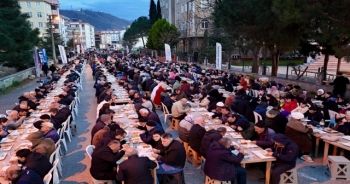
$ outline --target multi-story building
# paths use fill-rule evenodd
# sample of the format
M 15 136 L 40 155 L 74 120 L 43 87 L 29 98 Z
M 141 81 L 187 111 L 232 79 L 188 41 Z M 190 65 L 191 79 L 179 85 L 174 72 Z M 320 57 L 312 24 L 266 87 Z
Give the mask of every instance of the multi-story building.
M 60 34 L 62 39 L 64 43 L 63 42 L 63 46 L 67 46 L 67 42 L 69 41 L 68 34 L 68 29 L 70 18 L 66 17 L 62 15 L 59 16 L 60 20 L 59 24 Z
M 91 25 L 91 24 L 74 19 L 70 19 L 70 20 L 68 23 L 67 31 L 68 35 L 67 38 L 69 39 L 73 39 L 74 41 L 74 48 L 76 48 L 75 45 L 80 45 L 86 49 L 93 48 L 95 47 L 95 33 L 94 26 Z
M 29 18 L 28 20 L 32 28 L 38 28 L 40 31 L 40 35 L 38 36 L 42 37 L 46 34 L 48 26 L 49 19 L 52 19 L 53 29 L 54 33 L 60 33 L 59 24 L 60 20 L 59 19 L 59 8 L 60 4 L 59 4 L 58 0 L 19 0 L 18 2 L 21 8 L 21 12 L 27 14 Z
M 162 18 L 166 19 L 168 22 L 175 25 L 175 0 L 160 0 L 161 8 Z
M 95 32 L 95 35 L 98 34 L 100 38 L 100 45 L 99 45 L 101 49 L 113 48 L 114 49 L 119 49 L 122 47 L 121 43 L 121 39 L 125 31 L 109 30 L 105 31 L 101 31 Z

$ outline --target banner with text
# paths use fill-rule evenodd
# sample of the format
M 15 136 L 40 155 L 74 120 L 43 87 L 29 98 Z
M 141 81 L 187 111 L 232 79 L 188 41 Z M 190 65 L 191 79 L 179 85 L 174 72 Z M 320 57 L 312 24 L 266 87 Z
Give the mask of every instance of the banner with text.
M 81 50 L 80 49 L 80 45 L 75 46 L 77 47 L 77 52 L 79 55 Z
M 167 44 L 165 44 L 165 51 L 166 61 L 172 61 L 171 52 L 170 46 Z
M 65 51 L 64 46 L 60 45 L 58 45 L 59 50 L 61 58 L 63 64 L 66 64 L 67 62 L 66 52 Z
M 220 43 L 216 43 L 216 69 L 221 70 L 222 68 L 222 47 Z
M 38 51 L 37 47 L 34 47 L 33 50 L 34 51 L 33 58 L 35 65 L 36 76 L 39 77 L 40 77 L 41 71 L 41 64 L 39 58 Z

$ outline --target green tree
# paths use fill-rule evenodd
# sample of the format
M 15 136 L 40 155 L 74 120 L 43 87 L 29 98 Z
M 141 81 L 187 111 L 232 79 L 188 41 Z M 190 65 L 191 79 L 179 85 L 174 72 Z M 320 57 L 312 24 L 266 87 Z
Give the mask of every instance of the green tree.
M 43 36 L 40 41 L 39 46 L 46 49 L 47 56 L 52 59 L 53 59 L 52 39 L 52 36 L 53 34 L 54 45 L 55 46 L 56 58 L 59 54 L 58 44 L 59 45 L 63 45 L 64 42 L 63 41 L 59 33 L 55 33 L 51 34 L 51 31 L 54 31 L 55 28 L 53 28 L 51 19 L 49 19 L 49 21 L 47 24 L 47 28 Z
M 138 41 L 138 37 L 136 37 L 136 36 L 133 32 L 133 30 L 129 28 L 129 30 L 128 28 L 124 34 L 123 41 L 123 43 L 122 41 L 123 46 L 128 46 L 130 50 L 132 47 L 133 49 L 133 47 Z
M 19 70 L 25 69 L 34 65 L 33 58 L 33 48 L 39 41 L 38 34 L 39 36 L 39 29 L 32 29 L 27 19 L 28 18 L 27 14 L 22 14 L 20 11 L 20 7 L 17 0 L 2 0 L 0 3 L 0 59 L 0 63 L 10 67 L 14 67 Z
M 67 47 L 71 49 L 74 49 L 74 39 L 72 38 L 70 38 L 67 43 Z
M 160 19 L 162 19 L 161 9 L 160 0 L 157 0 L 157 20 Z
M 152 26 L 148 36 L 147 45 L 146 43 L 147 48 L 153 49 L 159 51 L 164 49 L 164 44 L 169 44 L 171 48 L 179 41 L 178 38 L 181 34 L 179 30 L 174 26 L 176 25 L 171 24 L 164 19 L 159 19 L 159 20 L 155 22 Z
M 150 0 L 149 16 L 149 18 L 152 26 L 155 22 L 156 22 L 158 17 L 157 16 L 157 8 L 155 3 L 154 0 Z
M 147 17 L 143 16 L 140 17 L 132 23 L 129 29 L 129 33 L 133 35 L 133 37 L 141 38 L 141 39 L 143 43 L 144 49 L 146 45 L 145 44 L 144 37 L 148 36 L 151 26 L 150 21 Z

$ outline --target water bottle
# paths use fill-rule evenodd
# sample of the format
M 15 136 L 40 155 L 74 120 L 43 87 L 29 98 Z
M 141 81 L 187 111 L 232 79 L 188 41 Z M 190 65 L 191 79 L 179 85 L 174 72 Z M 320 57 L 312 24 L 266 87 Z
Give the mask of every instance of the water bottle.
M 320 124 L 320 125 L 323 129 L 325 124 L 324 119 L 322 119 L 319 124 Z

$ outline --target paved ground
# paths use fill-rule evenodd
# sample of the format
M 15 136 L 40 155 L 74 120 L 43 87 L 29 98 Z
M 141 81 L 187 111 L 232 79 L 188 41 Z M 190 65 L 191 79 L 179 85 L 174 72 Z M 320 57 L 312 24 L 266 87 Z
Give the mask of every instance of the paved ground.
M 85 149 L 91 140 L 90 131 L 96 120 L 96 101 L 94 96 L 93 79 L 92 81 L 91 69 L 87 66 L 85 74 L 83 76 L 83 83 L 84 91 L 80 92 L 79 116 L 76 120 L 78 135 L 73 138 L 72 142 L 68 143 L 68 150 L 62 159 L 63 163 L 63 177 L 60 183 L 67 184 L 77 184 L 90 183 L 90 176 L 89 172 L 90 164 L 90 160 L 85 153 Z M 339 180 L 335 181 L 331 181 L 328 175 L 324 174 L 325 169 L 326 167 L 321 165 L 321 154 L 320 157 L 316 159 L 314 163 L 305 163 L 298 159 L 298 183 L 301 184 L 317 183 L 328 184 L 341 184 L 350 183 L 350 181 Z M 4 113 L 8 109 L 12 109 L 17 99 L 23 92 L 33 90 L 37 85 L 35 80 L 17 89 L 11 93 L 0 97 L 0 113 Z M 185 171 L 185 179 L 187 184 L 203 184 L 205 176 L 201 170 L 187 163 L 186 162 Z M 257 179 L 264 176 L 257 166 L 258 165 L 247 165 L 248 176 L 247 183 L 250 184 L 260 184 Z M 169 128 L 168 126 L 163 125 L 166 129 L 166 131 L 171 133 L 177 137 L 177 133 Z M 159 117 L 163 120 L 163 116 Z M 158 113 L 161 114 L 160 110 Z

